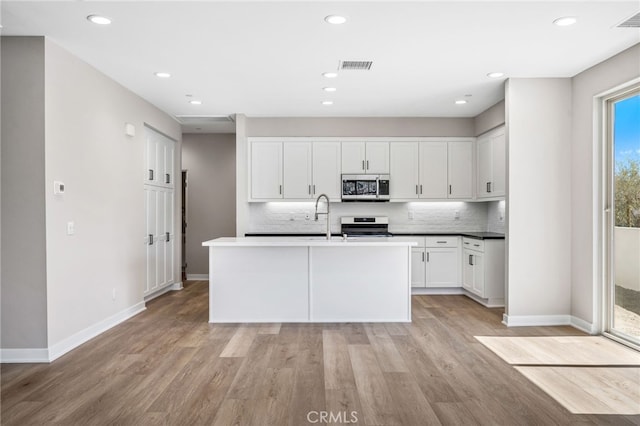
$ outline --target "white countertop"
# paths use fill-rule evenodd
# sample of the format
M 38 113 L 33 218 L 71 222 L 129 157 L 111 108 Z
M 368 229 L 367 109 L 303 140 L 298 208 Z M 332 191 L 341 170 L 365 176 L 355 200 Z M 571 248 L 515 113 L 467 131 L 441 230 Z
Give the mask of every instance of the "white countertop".
M 417 246 L 417 242 L 407 241 L 399 241 L 393 237 L 350 237 L 345 240 L 341 237 L 332 237 L 331 241 L 323 237 L 315 236 L 317 237 L 238 237 L 234 238 L 228 237 L 219 238 L 203 242 L 202 245 L 212 247 L 242 247 L 295 246 L 307 247 L 314 246 L 346 247 L 363 246 L 370 247 L 381 246 L 385 247 L 396 246 Z

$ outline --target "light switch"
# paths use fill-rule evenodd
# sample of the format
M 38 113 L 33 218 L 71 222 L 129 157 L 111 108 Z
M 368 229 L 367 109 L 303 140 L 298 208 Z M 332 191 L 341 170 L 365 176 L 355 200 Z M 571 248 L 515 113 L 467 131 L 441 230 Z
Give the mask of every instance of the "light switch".
M 57 195 L 63 195 L 65 191 L 65 185 L 63 182 L 59 181 L 54 181 L 54 194 Z
M 67 223 L 67 235 L 74 235 L 75 231 L 75 223 L 72 221 L 68 222 Z

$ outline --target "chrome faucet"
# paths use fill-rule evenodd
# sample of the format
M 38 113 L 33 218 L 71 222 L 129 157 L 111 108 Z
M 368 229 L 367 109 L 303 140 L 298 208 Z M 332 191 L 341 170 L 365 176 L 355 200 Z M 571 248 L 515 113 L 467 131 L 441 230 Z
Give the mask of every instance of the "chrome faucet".
M 319 217 L 319 214 L 325 214 L 326 216 L 327 221 L 326 236 L 327 240 L 331 240 L 330 219 L 330 205 L 328 196 L 325 194 L 320 194 L 317 198 L 315 206 L 315 221 L 318 221 Z M 326 212 L 318 212 L 318 204 L 321 198 L 325 197 L 327 207 Z

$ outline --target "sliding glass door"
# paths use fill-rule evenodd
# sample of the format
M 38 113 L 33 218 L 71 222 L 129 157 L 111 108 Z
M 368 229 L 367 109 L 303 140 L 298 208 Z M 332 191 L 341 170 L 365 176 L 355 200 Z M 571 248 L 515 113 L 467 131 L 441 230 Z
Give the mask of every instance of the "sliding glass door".
M 608 210 L 606 231 L 607 251 L 607 293 L 605 311 L 605 328 L 608 333 L 636 345 L 640 345 L 640 86 L 606 100 L 608 137 L 607 150 L 607 200 Z

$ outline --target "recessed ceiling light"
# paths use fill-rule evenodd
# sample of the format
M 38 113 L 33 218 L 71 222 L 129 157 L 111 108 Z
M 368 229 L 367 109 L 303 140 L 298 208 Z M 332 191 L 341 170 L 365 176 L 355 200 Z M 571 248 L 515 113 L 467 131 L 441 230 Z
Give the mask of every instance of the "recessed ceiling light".
M 577 17 L 568 16 L 566 17 L 562 17 L 554 20 L 553 23 L 558 26 L 569 26 L 575 24 L 577 21 Z
M 328 106 L 333 105 L 333 101 L 324 101 L 323 100 L 322 105 Z
M 198 100 L 193 100 L 189 101 L 190 104 L 195 105 L 201 105 L 202 103 L 202 101 Z
M 166 72 L 156 72 L 155 75 L 156 76 L 160 78 L 170 78 L 171 76 L 171 74 Z
M 504 73 L 500 72 L 491 72 L 487 74 L 488 77 L 493 78 L 500 78 L 504 76 Z
M 89 15 L 86 19 L 95 24 L 102 25 L 107 25 L 111 24 L 111 19 L 108 18 L 103 16 L 97 15 Z
M 324 87 L 323 90 L 327 92 L 335 92 L 337 89 L 334 87 Z
M 325 78 L 335 78 L 339 75 L 335 72 L 326 72 L 322 74 Z
M 324 18 L 327 23 L 334 24 L 342 24 L 346 22 L 346 18 L 342 16 L 338 15 L 329 15 Z
M 465 100 L 457 100 L 456 99 L 455 104 L 462 105 L 467 103 L 467 101 Z

